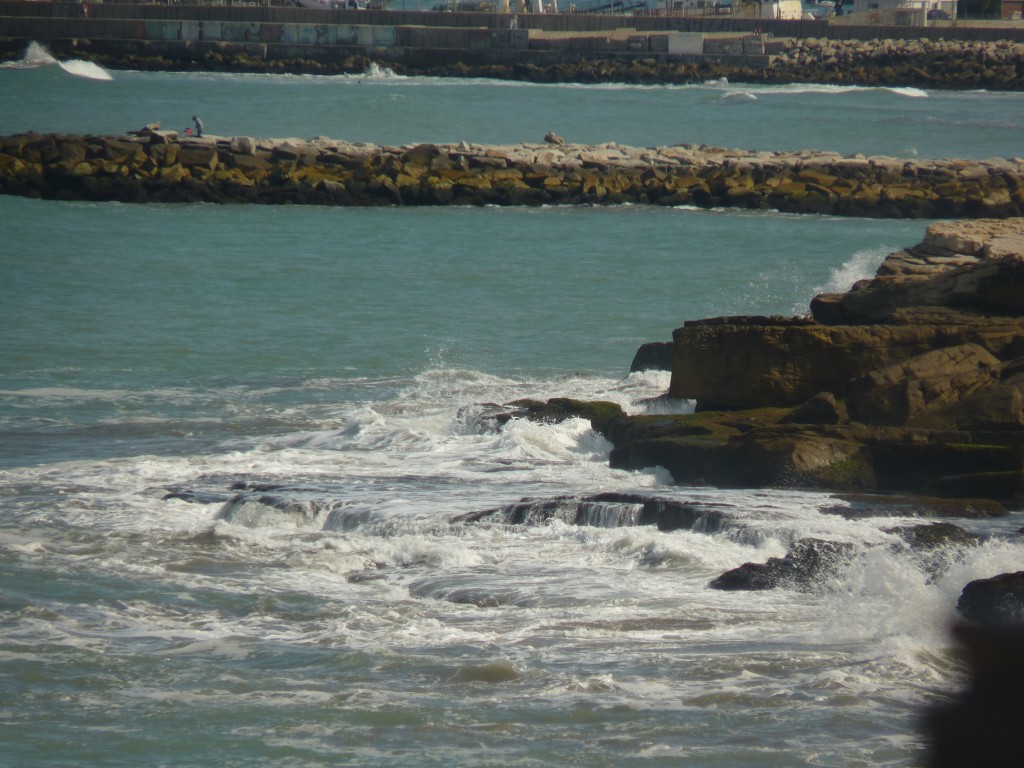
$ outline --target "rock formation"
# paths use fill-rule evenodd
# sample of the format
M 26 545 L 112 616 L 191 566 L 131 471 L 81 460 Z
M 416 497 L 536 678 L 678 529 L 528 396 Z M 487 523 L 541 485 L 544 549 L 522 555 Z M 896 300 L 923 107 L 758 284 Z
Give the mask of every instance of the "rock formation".
M 1024 571 L 1002 574 L 991 578 L 972 581 L 964 587 L 957 605 L 957 611 L 965 619 L 979 624 L 994 625 L 1023 624 L 1024 620 Z
M 28 134 L 0 137 L 0 193 L 52 199 L 140 202 L 302 203 L 328 205 L 445 205 L 644 204 L 771 209 L 792 212 L 881 217 L 1010 217 L 1024 214 L 1024 160 L 910 160 L 819 152 L 758 152 L 685 144 L 655 148 L 633 148 L 612 143 L 597 145 L 552 144 L 493 146 L 466 143 L 391 147 L 328 139 L 180 138 L 173 132 L 147 128 L 130 135 L 105 137 Z M 816 343 L 834 343 L 792 322 L 778 331 L 784 344 L 801 334 L 810 354 Z M 819 309 L 856 313 L 855 300 L 852 304 Z M 972 293 L 972 285 L 949 287 L 950 291 Z
M 1020 724 L 1024 718 L 1024 661 L 1020 652 L 1024 642 L 1024 625 L 1019 624 L 1011 626 L 995 626 L 963 625 L 955 628 L 954 633 L 962 646 L 970 677 L 969 684 L 950 701 L 931 708 L 926 721 L 928 747 L 925 765 L 929 768 L 961 768 L 965 766 L 983 766 L 987 768 L 1015 768 L 1024 762 L 1024 750 L 1020 735 Z
M 890 255 L 870 280 L 860 281 L 848 293 L 815 297 L 809 317 L 730 317 L 690 322 L 675 332 L 670 397 L 696 400 L 696 413 L 609 418 L 594 424 L 615 444 L 610 464 L 626 470 L 661 465 L 680 483 L 706 483 L 728 487 L 784 486 L 854 491 L 901 491 L 940 497 L 1019 501 L 1024 495 L 1024 219 L 935 222 L 920 244 Z

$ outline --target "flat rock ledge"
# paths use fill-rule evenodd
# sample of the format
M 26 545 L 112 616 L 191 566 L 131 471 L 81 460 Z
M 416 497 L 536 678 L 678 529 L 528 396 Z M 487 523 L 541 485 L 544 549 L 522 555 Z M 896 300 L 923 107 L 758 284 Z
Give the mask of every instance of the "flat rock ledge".
M 696 401 L 695 413 L 629 416 L 589 404 L 534 409 L 547 420 L 558 411 L 576 411 L 612 442 L 611 466 L 634 470 L 662 466 L 679 484 L 707 484 L 723 487 L 790 487 L 857 493 L 910 493 L 932 498 L 989 500 L 996 506 L 964 504 L 950 516 L 999 514 L 1003 504 L 1024 502 L 1024 218 L 934 222 L 921 243 L 887 257 L 874 278 L 856 283 L 848 293 L 819 295 L 812 302 L 809 317 L 722 317 L 688 322 L 673 333 L 669 398 Z
M 770 209 L 788 212 L 898 218 L 1012 217 L 1024 214 L 1024 161 L 1018 158 L 977 160 L 913 160 L 812 151 L 760 152 L 684 144 L 657 148 L 635 148 L 616 144 L 584 145 L 550 143 L 503 146 L 467 144 L 425 144 L 394 147 L 319 138 L 310 140 L 206 137 L 184 137 L 152 126 L 120 136 L 85 136 L 30 133 L 0 137 L 0 193 L 47 199 L 133 202 L 194 202 L 333 205 L 464 205 L 533 206 L 559 204 L 643 204 Z

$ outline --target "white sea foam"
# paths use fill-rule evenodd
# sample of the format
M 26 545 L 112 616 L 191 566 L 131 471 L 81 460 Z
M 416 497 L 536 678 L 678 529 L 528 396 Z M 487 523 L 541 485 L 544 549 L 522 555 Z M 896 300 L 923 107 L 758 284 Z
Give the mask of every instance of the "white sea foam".
M 856 281 L 873 277 L 879 265 L 888 254 L 899 249 L 893 247 L 882 246 L 878 248 L 857 251 L 851 258 L 840 266 L 831 270 L 829 280 L 827 284 L 816 289 L 816 292 L 840 293 L 848 291 Z
M 408 79 L 403 76 L 397 74 L 391 69 L 376 62 L 371 62 L 367 67 L 365 71 L 360 77 L 371 80 L 400 80 Z
M 23 68 L 50 65 L 58 63 L 45 47 L 34 41 L 30 42 L 22 59 L 0 63 L 0 67 L 9 68 Z
M 29 44 L 22 59 L 0 63 L 0 68 L 32 68 L 44 66 L 58 65 L 62 69 L 72 75 L 88 79 L 99 80 L 113 80 L 112 74 L 97 64 L 83 60 L 58 61 L 44 46 L 34 41 Z
M 65 71 L 75 76 L 93 80 L 108 81 L 113 80 L 113 76 L 106 70 L 102 67 L 92 62 L 81 60 L 72 60 L 59 62 L 60 67 Z

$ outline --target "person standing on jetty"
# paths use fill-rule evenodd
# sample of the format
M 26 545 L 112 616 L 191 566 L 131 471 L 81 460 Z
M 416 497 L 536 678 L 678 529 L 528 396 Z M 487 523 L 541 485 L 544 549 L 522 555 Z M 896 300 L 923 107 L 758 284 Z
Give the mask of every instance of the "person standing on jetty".
M 192 119 L 195 125 L 195 136 L 200 137 L 202 136 L 203 128 L 203 124 L 201 119 L 194 115 Z

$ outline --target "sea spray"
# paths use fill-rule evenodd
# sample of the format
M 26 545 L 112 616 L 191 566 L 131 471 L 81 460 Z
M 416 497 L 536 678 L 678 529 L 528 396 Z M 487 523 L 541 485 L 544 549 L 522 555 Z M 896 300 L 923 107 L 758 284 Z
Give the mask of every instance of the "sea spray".
M 0 68 L 21 69 L 43 67 L 57 65 L 64 71 L 77 77 L 93 80 L 109 81 L 114 79 L 108 71 L 95 63 L 83 60 L 75 60 L 59 61 L 42 45 L 32 40 L 27 47 L 23 59 L 4 62 L 0 62 Z

